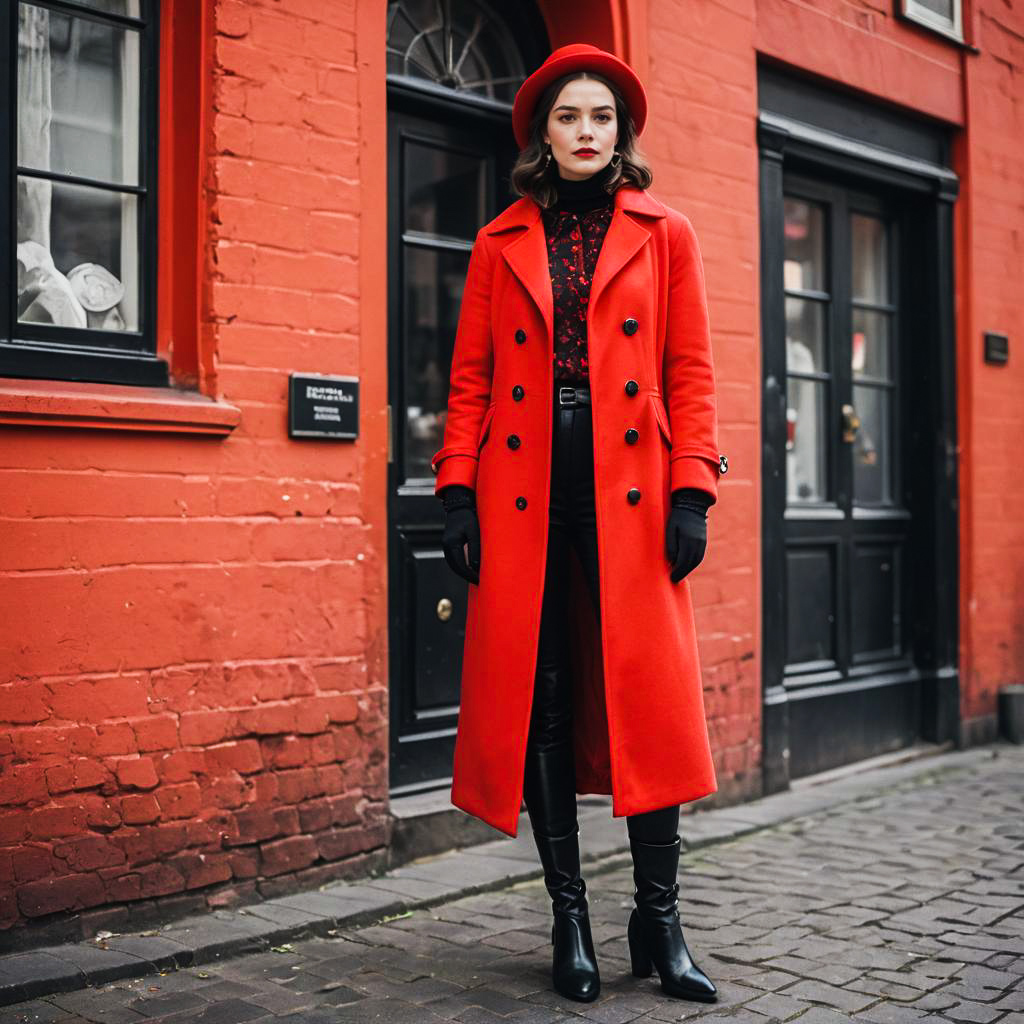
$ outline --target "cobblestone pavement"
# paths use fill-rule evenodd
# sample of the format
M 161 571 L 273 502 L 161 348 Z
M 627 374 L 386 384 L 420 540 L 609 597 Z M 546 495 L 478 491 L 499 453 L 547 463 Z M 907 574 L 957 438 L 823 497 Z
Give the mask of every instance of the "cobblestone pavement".
M 656 978 L 638 980 L 629 974 L 625 927 L 633 892 L 630 868 L 586 872 L 602 980 L 602 996 L 592 1004 L 572 1003 L 550 990 L 550 904 L 541 882 L 521 883 L 501 892 L 470 896 L 368 926 L 213 965 L 53 997 L 0 1009 L 1 1024 L 162 1021 L 177 1024 L 235 1024 L 284 1020 L 302 1024 L 337 1022 L 543 1022 L 577 1019 L 607 1023 L 687 1020 L 815 1023 L 924 1021 L 991 1022 L 1024 1020 L 1024 749 L 1002 744 L 974 767 L 939 770 L 865 798 L 684 855 L 680 871 L 680 907 L 690 949 L 720 990 L 717 1004 L 678 1001 L 661 993 Z

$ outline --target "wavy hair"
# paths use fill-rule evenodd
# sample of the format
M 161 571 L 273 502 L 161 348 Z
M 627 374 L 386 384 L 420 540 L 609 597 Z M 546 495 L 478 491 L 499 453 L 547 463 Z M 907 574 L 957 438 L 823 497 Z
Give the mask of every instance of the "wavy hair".
M 618 128 L 617 148 L 621 159 L 605 188 L 611 194 L 624 185 L 632 185 L 641 189 L 649 188 L 654 176 L 639 147 L 635 125 L 623 95 L 617 86 L 603 75 L 592 71 L 576 71 L 567 74 L 550 83 L 538 98 L 529 123 L 529 140 L 527 146 L 521 150 L 510 172 L 510 189 L 515 196 L 530 196 L 542 209 L 550 208 L 557 200 L 557 165 L 554 159 L 547 160 L 547 145 L 543 140 L 543 130 L 550 112 L 561 90 L 568 82 L 580 79 L 594 79 L 606 85 L 614 96 Z

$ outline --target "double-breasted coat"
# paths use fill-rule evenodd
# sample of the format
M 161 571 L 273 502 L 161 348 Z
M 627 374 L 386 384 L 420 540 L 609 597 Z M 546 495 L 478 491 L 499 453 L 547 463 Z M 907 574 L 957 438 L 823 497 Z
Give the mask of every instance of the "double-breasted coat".
M 672 489 L 697 486 L 717 496 L 718 478 L 728 464 L 718 449 L 715 383 L 702 258 L 690 219 L 640 188 L 620 187 L 592 280 L 587 316 L 601 612 L 600 629 L 576 554 L 569 562 L 576 792 L 612 794 L 613 817 L 639 813 L 700 798 L 717 790 L 705 714 L 689 577 L 673 585 L 664 543 Z M 471 254 L 456 334 L 443 445 L 432 457 L 436 491 L 454 482 L 475 488 L 481 538 L 479 584 L 469 584 L 459 717 L 450 801 L 512 837 L 518 834 L 546 564 L 553 423 L 553 301 L 543 223 L 537 203 L 523 196 L 478 231 Z

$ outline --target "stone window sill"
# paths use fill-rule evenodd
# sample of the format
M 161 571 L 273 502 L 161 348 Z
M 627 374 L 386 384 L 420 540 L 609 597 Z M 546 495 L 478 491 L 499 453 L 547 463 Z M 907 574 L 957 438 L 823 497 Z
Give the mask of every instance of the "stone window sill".
M 241 410 L 232 404 L 195 393 L 165 388 L 116 385 L 80 382 L 46 381 L 0 377 L 0 426 L 35 426 L 181 433 L 227 437 L 241 420 Z

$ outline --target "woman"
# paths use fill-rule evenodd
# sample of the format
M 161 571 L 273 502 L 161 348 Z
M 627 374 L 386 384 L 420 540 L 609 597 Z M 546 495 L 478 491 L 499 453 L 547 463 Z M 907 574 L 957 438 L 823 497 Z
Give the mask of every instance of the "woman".
M 715 792 L 687 576 L 705 556 L 707 515 L 727 460 L 718 454 L 715 389 L 701 256 L 690 220 L 647 193 L 652 175 L 635 148 L 647 111 L 644 88 L 630 66 L 595 46 L 575 44 L 558 49 L 519 88 L 512 124 L 521 150 L 511 180 L 521 198 L 479 231 L 472 251 L 455 343 L 444 444 L 431 460 L 446 513 L 444 547 L 447 564 L 470 583 L 451 802 L 515 837 L 524 797 L 553 906 L 553 983 L 557 991 L 580 1002 L 595 999 L 601 990 L 579 857 L 576 793 L 612 793 L 614 816 L 626 816 L 636 889 L 627 932 L 634 975 L 648 977 L 656 967 L 666 994 L 714 1002 L 717 989 L 688 953 L 678 917 L 679 804 Z

